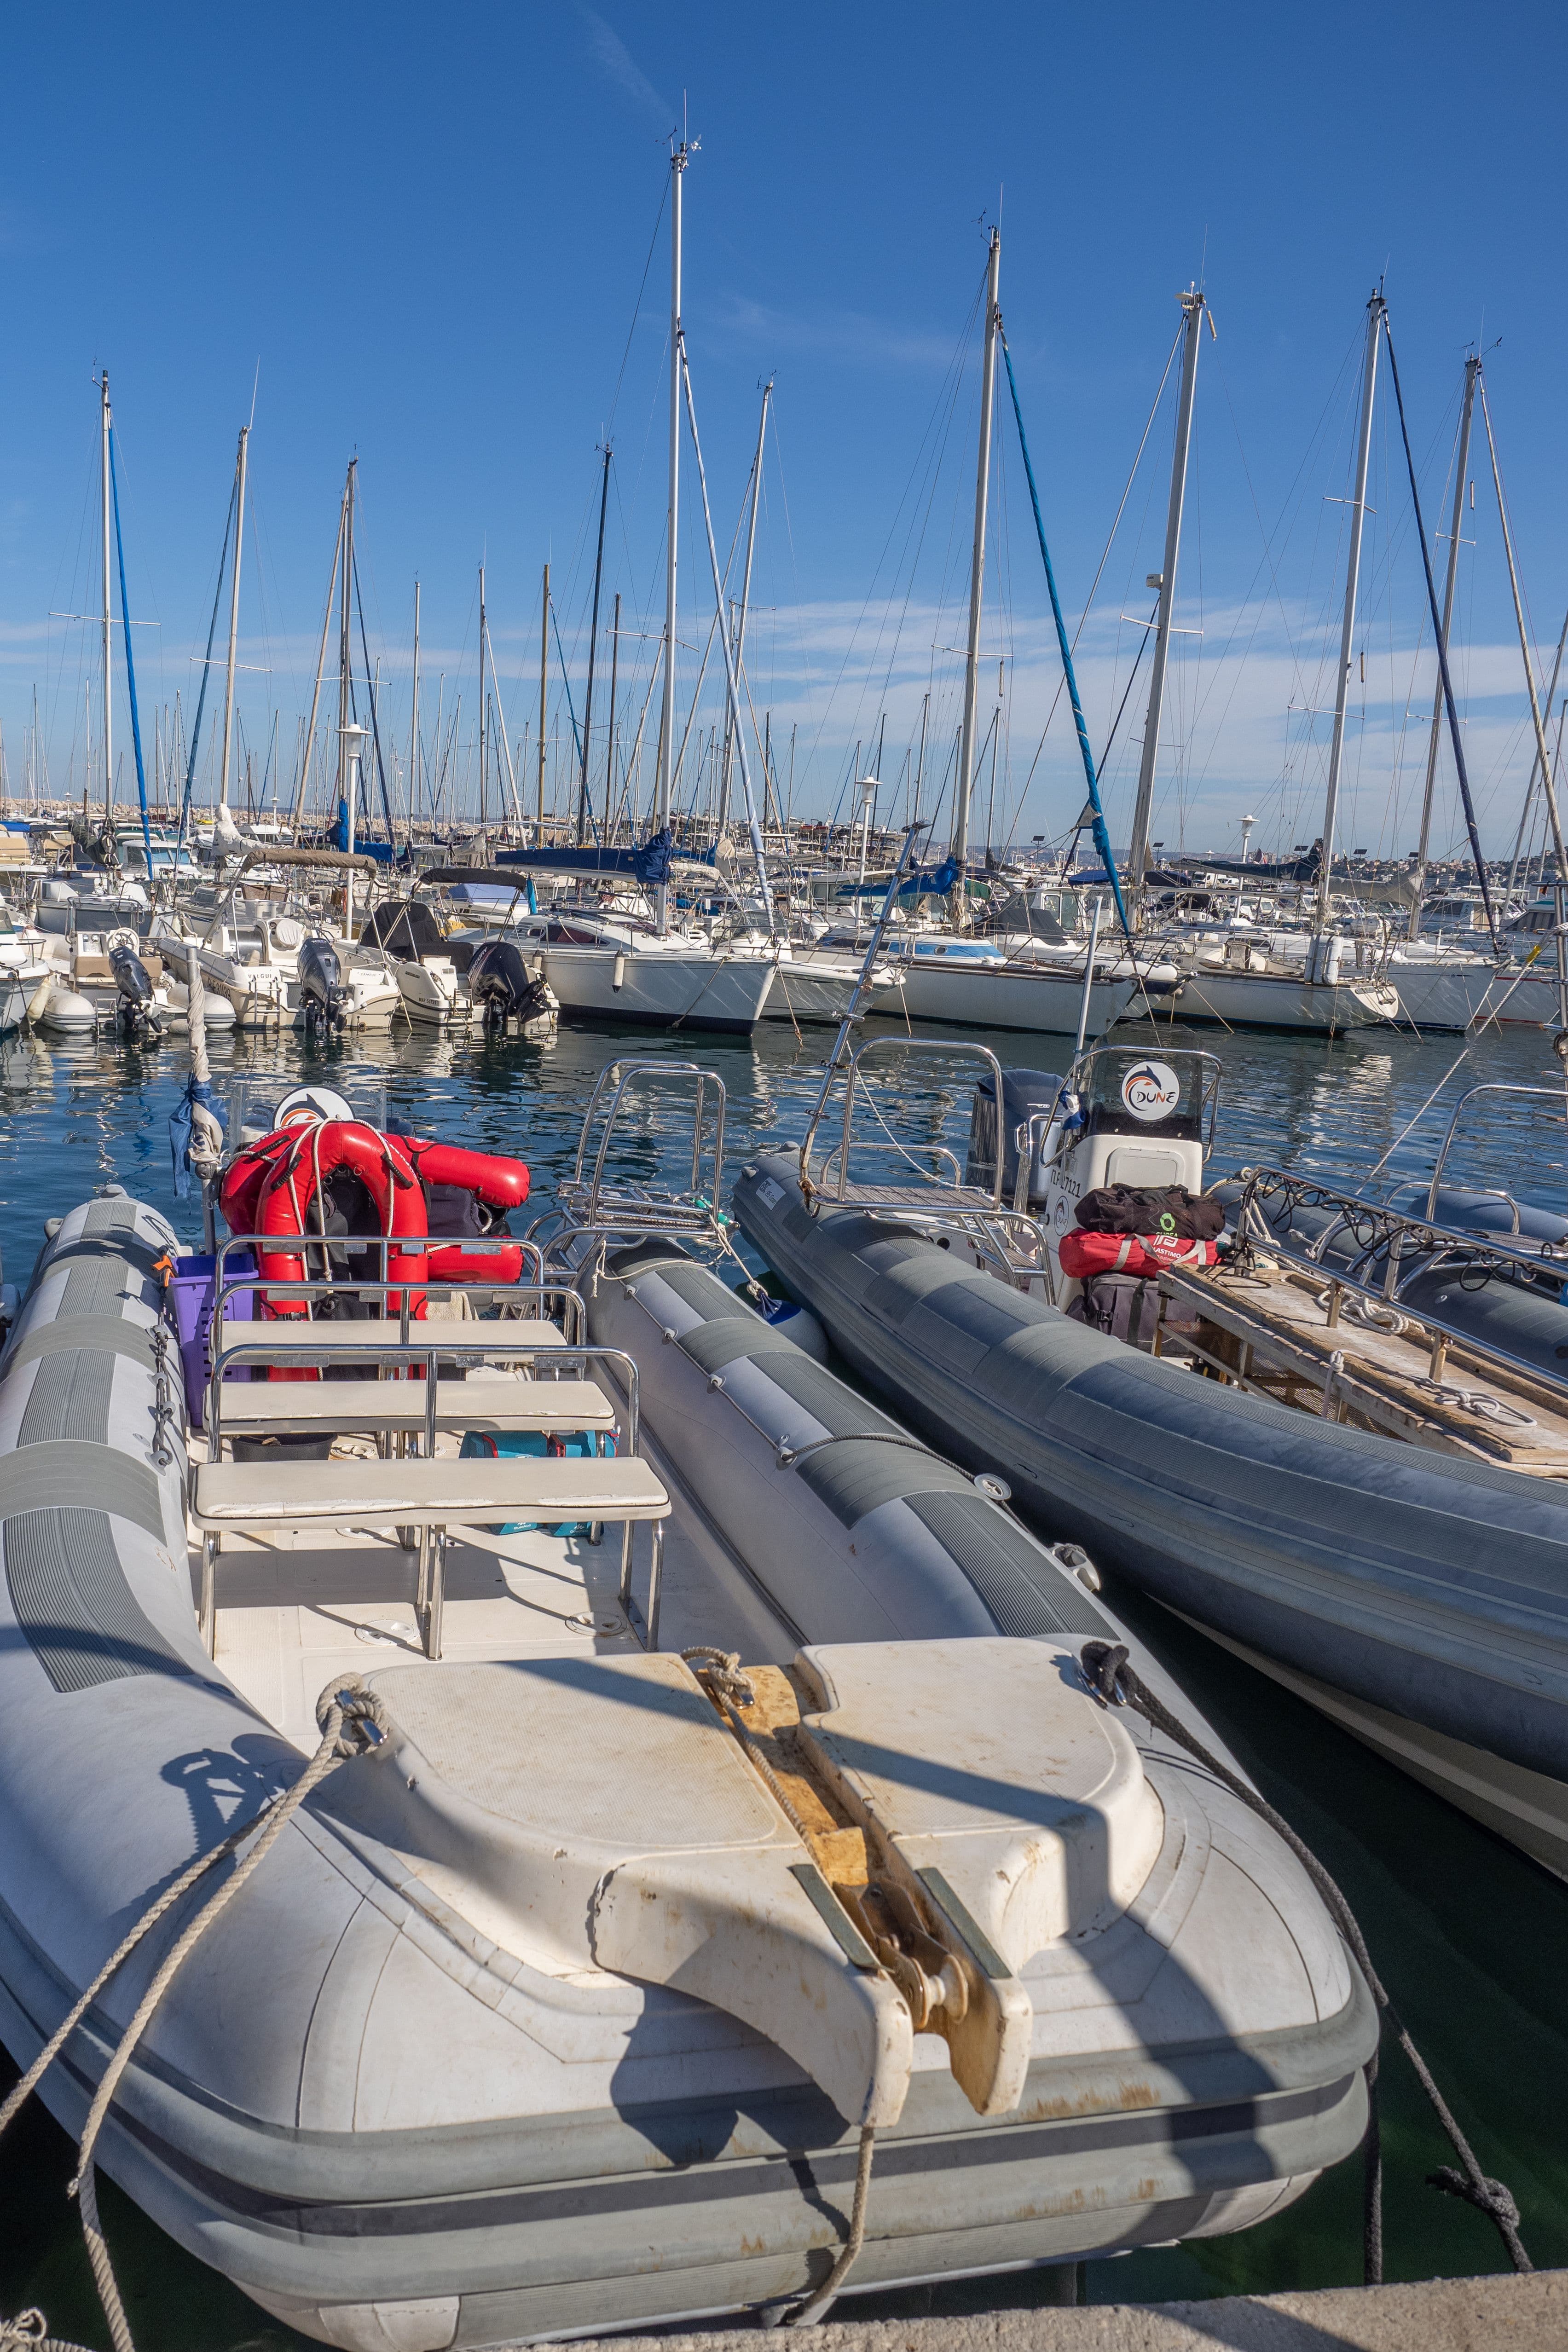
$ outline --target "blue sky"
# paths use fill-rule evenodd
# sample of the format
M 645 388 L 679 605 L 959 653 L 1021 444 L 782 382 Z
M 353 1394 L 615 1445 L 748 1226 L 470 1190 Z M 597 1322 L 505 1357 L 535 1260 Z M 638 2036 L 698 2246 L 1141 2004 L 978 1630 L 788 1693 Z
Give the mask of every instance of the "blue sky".
M 721 553 L 736 528 L 763 377 L 777 379 L 747 667 L 784 762 L 795 730 L 795 812 L 831 814 L 859 741 L 867 766 L 886 709 L 883 807 L 893 812 L 929 690 L 927 808 L 952 752 L 978 386 L 973 323 L 989 220 L 1003 221 L 1002 299 L 1064 600 L 1077 626 L 1177 327 L 1177 289 L 1201 273 L 1220 333 L 1203 350 L 1181 613 L 1162 751 L 1155 837 L 1221 844 L 1247 809 L 1284 845 L 1315 832 L 1339 597 L 1358 343 L 1369 289 L 1384 271 L 1431 530 L 1439 530 L 1465 347 L 1479 339 L 1531 623 L 1549 663 L 1563 605 L 1563 10 L 1549 5 L 1110 8 L 570 6 L 179 8 L 13 14 L 0 182 L 0 712 L 10 791 L 22 791 L 34 684 L 54 787 L 81 774 L 92 634 L 50 613 L 89 609 L 96 567 L 96 365 L 110 368 L 120 441 L 133 614 L 145 715 L 194 693 L 238 427 L 256 400 L 239 705 L 259 771 L 276 712 L 286 795 L 312 672 L 344 463 L 361 459 L 364 596 L 389 755 L 405 765 L 412 580 L 423 580 L 426 711 L 464 693 L 449 792 L 475 716 L 475 578 L 481 555 L 510 735 L 535 724 L 540 565 L 553 562 L 563 644 L 580 709 L 600 436 L 616 441 L 605 603 L 623 593 L 621 716 L 635 729 L 661 606 L 668 131 L 682 112 L 702 144 L 687 174 L 687 331 Z M 1378 425 L 1345 845 L 1408 849 L 1424 767 L 1433 658 L 1391 411 Z M 981 723 L 996 719 L 995 835 L 1061 833 L 1083 797 L 1064 705 L 1036 757 L 1059 677 L 1010 419 L 1000 419 Z M 1484 436 L 1473 455 L 1455 667 L 1489 846 L 1510 842 L 1531 750 Z M 1163 530 L 1170 384 L 1080 641 L 1085 698 L 1098 746 L 1121 697 Z M 713 607 L 697 509 L 683 517 L 681 639 L 700 648 Z M 1135 688 L 1106 776 L 1114 831 L 1129 806 L 1142 714 Z M 700 789 L 700 744 L 721 715 L 710 669 L 683 789 Z M 1445 751 L 1436 845 L 1458 838 Z M 552 660 L 552 729 L 567 721 Z

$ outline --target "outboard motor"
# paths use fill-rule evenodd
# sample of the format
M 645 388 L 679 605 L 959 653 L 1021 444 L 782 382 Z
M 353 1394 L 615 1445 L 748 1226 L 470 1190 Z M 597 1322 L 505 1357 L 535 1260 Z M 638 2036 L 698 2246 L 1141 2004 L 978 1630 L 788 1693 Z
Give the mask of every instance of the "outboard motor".
M 558 1002 L 545 982 L 531 973 L 522 952 L 513 941 L 489 939 L 475 948 L 466 976 L 471 1001 L 482 1007 L 486 1024 L 504 1028 L 512 1019 L 518 1021 L 526 1038 L 547 1035 L 554 1029 Z
M 1002 1200 L 1005 1206 L 1013 1207 L 1017 1194 L 1020 1147 L 1031 1148 L 1031 1161 L 1026 1199 L 1021 1204 L 1032 1213 L 1045 1201 L 1046 1184 L 1038 1164 L 1045 1134 L 1062 1091 L 1063 1079 L 1055 1074 L 1026 1068 L 1009 1068 L 1002 1070 L 1004 1170 Z M 979 1079 L 972 1103 L 970 1130 L 963 1180 L 966 1185 L 992 1189 L 995 1173 L 995 1085 L 988 1071 Z M 1030 1134 L 1031 1120 L 1039 1122 Z
M 343 986 L 339 955 L 329 940 L 314 934 L 305 940 L 299 950 L 298 965 L 302 1006 L 307 1032 L 341 1031 L 346 1024 L 350 1001 L 349 991 Z
M 110 947 L 109 958 L 117 986 L 117 1024 L 123 1034 L 140 1039 L 158 1039 L 163 1034 L 152 980 L 141 958 L 128 943 L 121 941 Z

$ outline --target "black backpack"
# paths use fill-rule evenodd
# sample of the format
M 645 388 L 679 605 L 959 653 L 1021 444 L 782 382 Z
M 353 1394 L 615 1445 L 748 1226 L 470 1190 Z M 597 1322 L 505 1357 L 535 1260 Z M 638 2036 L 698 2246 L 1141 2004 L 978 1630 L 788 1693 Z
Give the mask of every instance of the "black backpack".
M 1076 1223 L 1082 1231 L 1132 1235 L 1173 1234 L 1184 1241 L 1210 1240 L 1219 1236 L 1226 1221 L 1226 1210 L 1218 1201 L 1188 1192 L 1184 1187 L 1140 1188 L 1115 1184 L 1090 1191 L 1077 1204 Z

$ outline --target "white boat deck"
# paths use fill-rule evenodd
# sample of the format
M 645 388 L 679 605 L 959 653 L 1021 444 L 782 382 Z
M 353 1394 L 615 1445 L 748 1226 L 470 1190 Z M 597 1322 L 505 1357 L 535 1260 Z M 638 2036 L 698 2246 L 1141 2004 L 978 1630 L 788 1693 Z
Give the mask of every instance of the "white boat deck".
M 447 1542 L 441 1661 L 425 1655 L 416 1608 L 418 1554 L 403 1549 L 393 1526 L 370 1524 L 352 1528 L 225 1535 L 216 1586 L 215 1664 L 258 1711 L 305 1753 L 318 1744 L 315 1702 L 332 1676 L 396 1664 L 440 1673 L 445 1664 L 641 1651 L 640 1629 L 628 1624 L 618 1605 L 621 1530 L 608 1526 L 600 1543 L 541 1528 L 507 1536 L 453 1527 Z M 686 1502 L 646 1443 L 643 1454 L 665 1475 L 675 1507 L 666 1531 L 659 1645 L 666 1652 L 710 1642 L 757 1662 L 784 1662 L 798 1645 Z M 633 1604 L 639 1612 L 647 1594 L 652 1531 L 647 1523 L 633 1528 Z M 193 1612 L 200 1610 L 201 1544 L 189 1552 Z M 369 1444 L 350 1438 L 333 1451 L 369 1458 Z M 437 1457 L 456 1455 L 460 1441 L 455 1434 L 437 1440 Z

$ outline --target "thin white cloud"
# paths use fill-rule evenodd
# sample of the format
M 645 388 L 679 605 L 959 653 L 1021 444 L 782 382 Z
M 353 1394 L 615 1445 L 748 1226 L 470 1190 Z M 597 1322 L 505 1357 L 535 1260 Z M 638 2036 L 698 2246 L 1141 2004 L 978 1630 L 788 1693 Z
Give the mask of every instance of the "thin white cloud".
M 596 11 L 578 0 L 578 12 L 587 30 L 593 53 L 606 73 L 640 110 L 662 129 L 668 129 L 677 119 L 676 110 L 661 97 L 634 60 L 622 39 Z
M 847 311 L 826 311 L 809 316 L 794 315 L 732 294 L 716 305 L 716 325 L 734 337 L 781 349 L 815 352 L 857 364 L 905 367 L 931 371 L 944 371 L 954 360 L 954 338 L 900 327 L 868 315 Z

